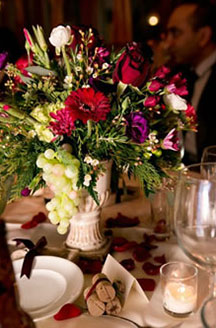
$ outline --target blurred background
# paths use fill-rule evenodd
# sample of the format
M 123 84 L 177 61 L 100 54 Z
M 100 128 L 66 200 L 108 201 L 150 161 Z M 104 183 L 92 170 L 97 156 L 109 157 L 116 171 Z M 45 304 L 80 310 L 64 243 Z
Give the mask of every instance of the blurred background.
M 76 25 L 81 24 L 90 25 L 96 28 L 103 37 L 107 44 L 113 44 L 117 47 L 121 47 L 126 42 L 134 40 L 137 41 L 145 41 L 148 39 L 157 40 L 166 22 L 166 20 L 174 4 L 175 0 L 0 0 L 0 25 L 1 31 L 0 36 L 1 40 L 0 45 L 0 51 L 5 50 L 3 47 L 7 48 L 12 51 L 14 57 L 18 57 L 24 50 L 24 45 L 23 28 L 31 29 L 31 26 L 38 24 L 44 28 L 45 34 L 48 37 L 52 28 L 60 24 Z

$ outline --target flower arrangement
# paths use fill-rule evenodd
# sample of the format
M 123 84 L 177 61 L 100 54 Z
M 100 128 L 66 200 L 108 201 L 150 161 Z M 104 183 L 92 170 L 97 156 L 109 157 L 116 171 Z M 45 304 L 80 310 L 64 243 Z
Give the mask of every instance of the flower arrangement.
M 5 71 L 4 91 L 1 95 L 0 108 L 0 173 L 2 186 L 12 175 L 15 181 L 10 192 L 10 200 L 34 193 L 37 189 L 48 185 L 55 195 L 47 205 L 51 222 L 58 225 L 58 233 L 65 233 L 69 224 L 69 219 L 76 213 L 80 197 L 80 190 L 86 189 L 96 202 L 98 202 L 95 186 L 99 175 L 103 169 L 103 160 L 112 160 L 115 171 L 120 174 L 126 172 L 139 178 L 146 192 L 152 192 L 160 183 L 164 174 L 164 168 L 177 168 L 181 164 L 178 132 L 184 130 L 196 130 L 196 117 L 193 107 L 183 98 L 187 94 L 186 81 L 178 74 L 172 76 L 169 69 L 163 66 L 154 73 L 151 72 L 151 62 L 140 44 L 134 42 L 127 44 L 121 51 L 110 50 L 105 46 L 97 31 L 91 28 L 72 26 L 58 26 L 52 30 L 49 39 L 51 50 L 45 40 L 42 27 L 33 27 L 33 34 L 24 28 L 26 55 L 15 64 L 7 63 L 5 54 L 0 54 L 0 68 Z

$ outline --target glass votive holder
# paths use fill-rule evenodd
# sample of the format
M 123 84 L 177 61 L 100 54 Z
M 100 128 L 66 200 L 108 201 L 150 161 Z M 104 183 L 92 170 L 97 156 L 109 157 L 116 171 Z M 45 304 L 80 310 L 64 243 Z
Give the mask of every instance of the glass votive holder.
M 215 328 L 216 326 L 216 297 L 212 297 L 206 301 L 205 302 L 202 307 L 201 312 L 201 319 L 203 326 L 203 327 L 208 328 Z
M 171 237 L 170 236 L 170 214 L 169 212 L 170 208 L 168 205 L 168 190 L 164 189 L 160 189 L 162 190 L 158 190 L 155 194 L 151 194 L 149 197 L 150 201 L 151 215 L 151 226 L 153 230 L 153 232 L 157 237 L 158 239 L 162 238 L 162 239 Z
M 197 302 L 197 280 L 198 270 L 194 265 L 181 262 L 169 262 L 161 266 L 160 271 L 160 275 L 162 291 L 162 295 L 163 307 L 166 312 L 171 315 L 177 317 L 184 317 L 189 315 L 196 310 Z

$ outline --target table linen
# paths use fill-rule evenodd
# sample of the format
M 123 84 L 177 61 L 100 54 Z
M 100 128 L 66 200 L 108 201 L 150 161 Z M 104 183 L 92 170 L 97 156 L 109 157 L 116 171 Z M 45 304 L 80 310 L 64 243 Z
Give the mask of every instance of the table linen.
M 132 292 L 120 315 L 130 318 L 141 324 L 148 324 L 160 328 L 164 328 L 168 325 L 174 325 L 179 322 L 182 322 L 181 328 L 197 328 L 202 327 L 200 322 L 199 313 L 191 316 L 185 320 L 175 319 L 164 312 L 162 305 L 159 276 L 146 276 L 142 269 L 142 263 L 136 262 L 136 266 L 132 273 L 135 278 L 141 278 L 146 277 L 155 279 L 157 283 L 157 289 L 153 292 L 145 292 L 150 302 L 146 305 L 142 297 L 134 296 Z M 45 233 L 49 245 L 57 247 L 62 247 L 65 237 L 58 234 L 55 227 L 49 223 L 41 223 L 36 227 L 25 231 L 20 228 L 20 224 L 28 220 L 39 211 L 46 212 L 43 196 L 37 197 L 28 197 L 7 206 L 2 216 L 7 222 L 9 243 L 13 238 L 24 236 L 29 238 L 35 241 Z M 117 204 L 113 204 L 103 209 L 102 214 L 103 225 L 108 217 L 116 217 L 117 213 L 119 212 L 130 217 L 138 216 L 141 222 L 139 226 L 128 228 L 112 228 L 113 236 L 122 236 L 130 240 L 143 241 L 143 232 L 152 232 L 149 228 L 150 212 L 150 207 L 149 202 L 142 194 L 138 198 Z M 85 327 L 88 321 L 88 327 L 97 327 L 97 323 L 105 328 L 103 320 L 99 318 L 93 319 L 85 314 L 79 317 L 62 321 L 56 321 L 51 317 L 47 319 L 36 322 L 37 328 L 59 328 L 63 326 L 66 328 Z M 159 247 L 154 252 L 154 256 L 165 254 L 167 261 L 179 260 L 180 261 L 190 261 L 184 254 L 177 244 L 174 236 L 167 241 L 158 243 Z M 205 272 L 199 269 L 199 293 L 200 297 L 199 302 L 199 307 L 206 293 L 207 276 Z M 112 254 L 117 261 L 131 257 L 131 251 L 129 251 L 119 253 L 115 252 Z M 92 275 L 85 275 L 84 289 L 90 285 Z M 82 293 L 75 303 L 78 305 L 85 306 Z M 124 327 L 127 327 L 128 323 L 124 322 Z M 119 322 L 118 327 L 123 325 Z

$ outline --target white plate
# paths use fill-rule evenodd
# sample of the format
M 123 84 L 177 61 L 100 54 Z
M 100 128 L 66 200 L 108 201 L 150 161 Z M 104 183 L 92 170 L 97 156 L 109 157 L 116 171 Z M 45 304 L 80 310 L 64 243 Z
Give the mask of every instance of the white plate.
M 47 318 L 57 313 L 61 306 L 62 306 L 66 303 L 75 301 L 81 293 L 83 287 L 84 279 L 83 273 L 77 265 L 70 261 L 59 257 L 51 256 L 36 256 L 34 259 L 33 267 L 30 279 L 24 276 L 20 279 L 20 274 L 22 267 L 23 259 L 13 261 L 13 264 L 19 291 L 21 307 L 36 321 Z

